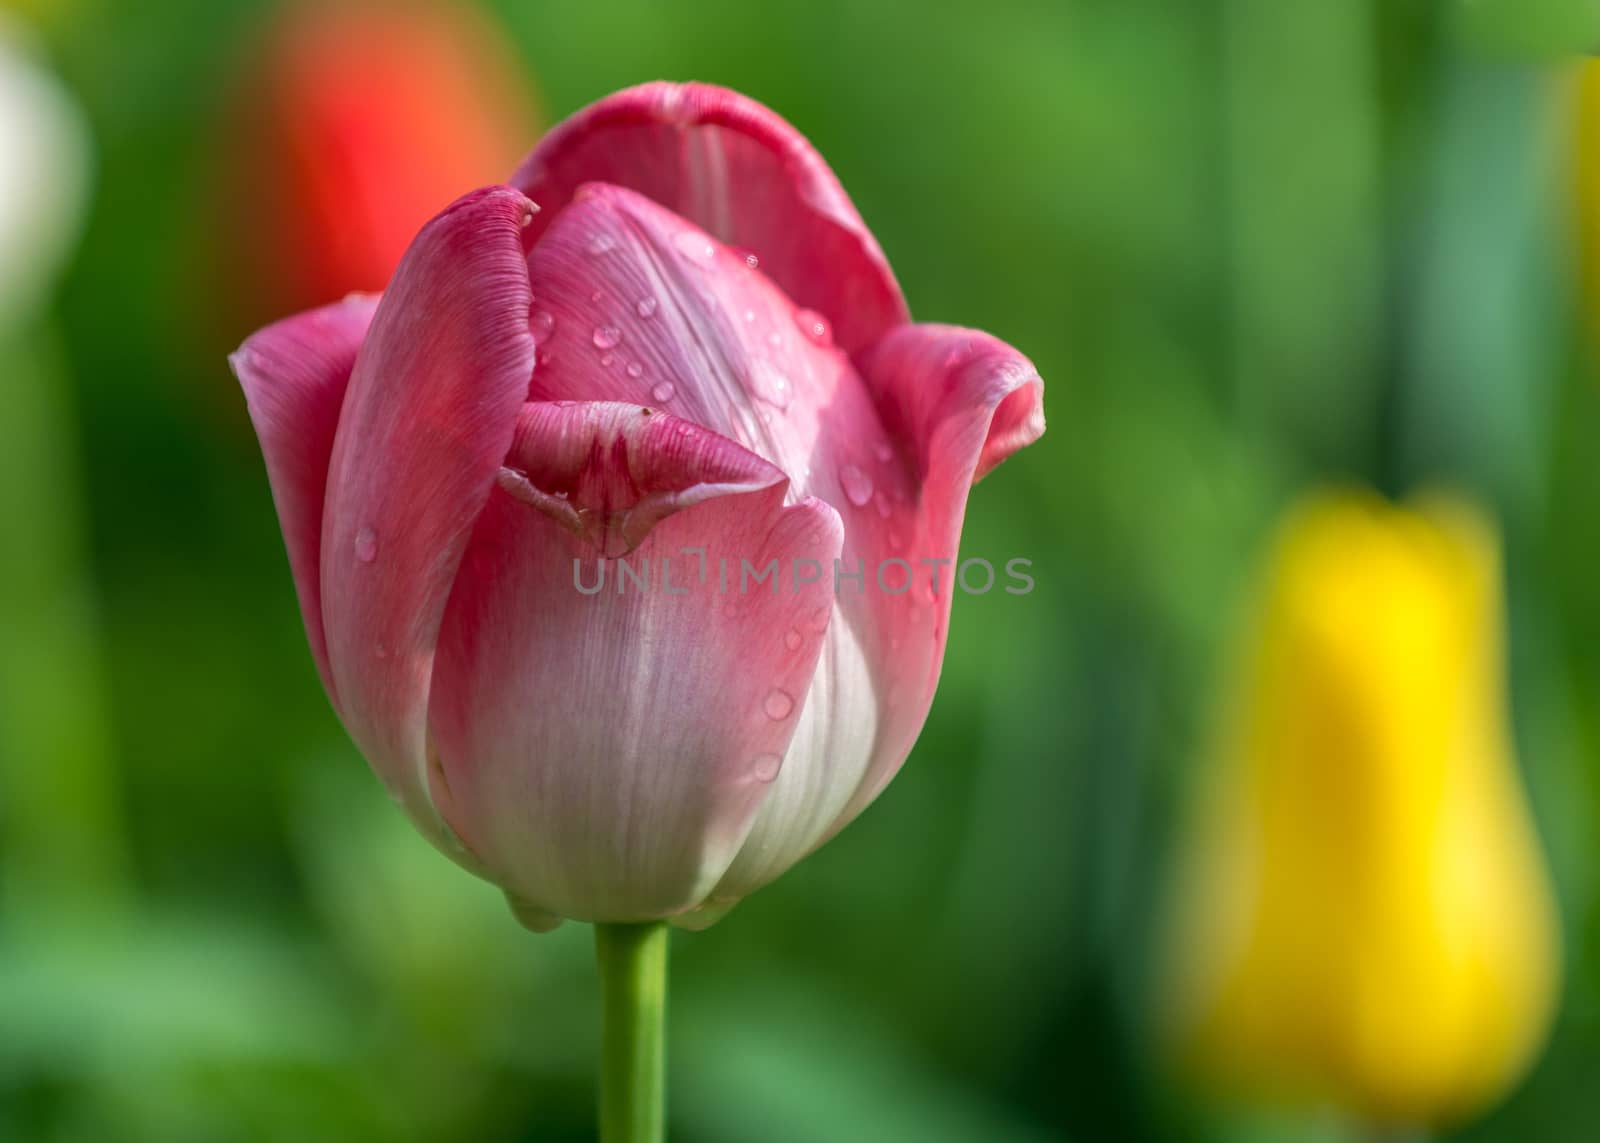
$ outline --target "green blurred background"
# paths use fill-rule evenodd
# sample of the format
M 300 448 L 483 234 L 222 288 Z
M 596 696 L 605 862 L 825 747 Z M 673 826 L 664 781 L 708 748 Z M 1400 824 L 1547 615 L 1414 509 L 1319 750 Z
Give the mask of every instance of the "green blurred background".
M 859 823 L 708 932 L 674 938 L 672 1137 L 695 1142 L 1337 1139 L 1338 1123 L 1214 1108 L 1165 1075 L 1146 1030 L 1154 925 L 1178 805 L 1207 722 L 1235 605 L 1276 516 L 1298 492 L 1329 479 L 1357 479 L 1395 495 L 1441 479 L 1472 490 L 1506 530 L 1517 746 L 1562 906 L 1568 970 L 1559 1020 L 1540 1063 L 1508 1100 L 1451 1139 L 1592 1140 L 1600 1117 L 1600 573 L 1600 387 L 1573 256 L 1567 48 L 1600 40 L 1591 4 L 1562 0 L 1463 5 L 1399 0 L 1045 0 L 517 3 L 489 4 L 549 123 L 626 84 L 662 77 L 728 83 L 779 109 L 827 155 L 890 256 L 917 316 L 987 328 L 1030 354 L 1045 378 L 1050 431 L 975 492 L 963 554 L 1035 560 L 1035 593 L 957 598 L 944 680 L 923 737 L 902 774 Z M 517 927 L 496 892 L 439 858 L 392 807 L 328 709 L 307 651 L 260 457 L 224 356 L 262 319 L 256 268 L 238 260 L 256 216 L 227 190 L 229 92 L 271 12 L 261 0 L 26 3 L 11 17 L 82 110 L 90 142 L 82 230 L 44 299 L 0 325 L 0 1139 L 13 1140 L 577 1140 L 590 1138 L 598 1004 L 586 925 L 537 938 Z

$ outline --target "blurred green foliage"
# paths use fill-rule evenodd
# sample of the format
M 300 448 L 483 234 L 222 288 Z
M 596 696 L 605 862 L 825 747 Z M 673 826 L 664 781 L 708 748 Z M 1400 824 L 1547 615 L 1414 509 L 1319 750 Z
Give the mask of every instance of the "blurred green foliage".
M 1590 1140 L 1600 1059 L 1600 513 L 1600 386 L 1570 293 L 1555 51 L 1587 42 L 1589 4 L 1378 0 L 1046 0 L 563 4 L 493 4 L 556 117 L 618 87 L 656 77 L 711 80 L 747 90 L 798 124 L 830 159 L 891 258 L 918 317 L 984 327 L 1025 349 L 1046 379 L 1050 432 L 974 492 L 963 551 L 1035 560 L 1035 593 L 958 598 L 941 695 L 908 767 L 861 822 L 707 933 L 676 937 L 672 1036 L 674 1138 L 707 1142 L 1338 1139 L 1337 1122 L 1216 1111 L 1164 1075 L 1144 1029 L 1149 955 L 1167 845 L 1234 604 L 1274 515 L 1298 490 L 1328 479 L 1358 479 L 1394 493 L 1441 479 L 1469 488 L 1500 514 L 1508 535 L 1518 742 L 1562 898 L 1570 972 L 1559 1026 L 1539 1068 L 1507 1103 L 1458 1139 Z M 251 284 L 228 274 L 229 249 L 252 224 L 219 189 L 220 102 L 267 9 L 259 1 L 33 4 L 56 65 L 89 112 L 100 164 L 88 229 L 52 315 L 0 340 L 0 627 L 0 1138 L 23 1140 L 589 1139 L 597 1006 L 585 927 L 536 938 L 518 928 L 496 894 L 435 855 L 388 803 L 328 710 L 307 651 L 260 459 L 223 357 L 247 332 Z

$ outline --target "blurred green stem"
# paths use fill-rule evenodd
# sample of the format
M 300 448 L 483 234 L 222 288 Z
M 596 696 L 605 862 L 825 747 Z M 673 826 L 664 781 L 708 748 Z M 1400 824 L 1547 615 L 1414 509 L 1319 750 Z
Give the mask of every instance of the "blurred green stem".
M 125 832 L 104 686 L 96 586 L 88 534 L 85 482 L 71 379 L 58 337 L 48 329 L 34 328 L 0 335 L 0 535 L 0 710 L 0 898 L 10 908 L 62 907 L 89 899 L 101 907 L 121 901 L 128 886 Z
M 646 924 L 596 924 L 596 949 L 601 980 L 603 1015 L 602 1064 L 600 1083 L 600 1138 L 603 1143 L 659 1143 L 664 1138 L 665 1078 L 665 1034 L 669 927 L 664 921 Z

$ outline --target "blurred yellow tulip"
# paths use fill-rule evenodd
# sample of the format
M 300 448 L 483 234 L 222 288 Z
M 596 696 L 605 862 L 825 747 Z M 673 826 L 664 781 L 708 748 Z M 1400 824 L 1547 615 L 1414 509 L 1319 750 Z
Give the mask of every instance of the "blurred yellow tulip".
M 1180 855 L 1168 954 L 1166 1032 L 1192 1073 L 1236 1094 L 1335 1105 L 1374 1124 L 1423 1128 L 1481 1110 L 1523 1074 L 1546 1035 L 1560 976 L 1558 920 L 1510 741 L 1506 706 L 1498 541 L 1489 523 L 1465 505 L 1437 500 L 1405 510 L 1363 493 L 1315 496 L 1290 515 L 1277 540 L 1218 745 Z

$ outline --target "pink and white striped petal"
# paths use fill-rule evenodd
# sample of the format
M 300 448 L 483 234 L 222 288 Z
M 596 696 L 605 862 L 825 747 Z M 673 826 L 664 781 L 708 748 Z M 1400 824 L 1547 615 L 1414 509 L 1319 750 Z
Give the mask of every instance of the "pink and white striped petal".
M 1009 346 L 985 333 L 946 326 L 910 325 L 899 328 L 861 357 L 863 372 L 899 452 L 879 467 L 907 466 L 915 498 L 873 496 L 854 511 L 846 511 L 846 560 L 862 559 L 867 576 L 865 605 L 846 588 L 837 602 L 845 621 L 830 632 L 829 669 L 819 672 L 795 741 L 795 755 L 815 759 L 810 770 L 793 766 L 766 802 L 743 850 L 714 895 L 734 901 L 775 878 L 848 824 L 875 798 L 903 764 L 927 718 L 942 667 L 967 497 L 974 480 L 1043 432 L 1042 383 L 1031 362 Z M 874 697 L 870 710 L 863 707 L 861 693 Z M 873 515 L 881 516 L 876 527 L 861 525 Z
M 436 757 L 433 797 L 482 867 L 527 911 L 599 921 L 630 921 L 684 913 L 701 906 L 742 844 L 759 807 L 781 772 L 829 618 L 830 570 L 842 537 L 837 513 L 813 498 L 786 507 L 787 478 L 770 463 L 701 426 L 642 407 L 605 402 L 537 403 L 525 405 L 500 483 L 475 531 L 445 616 L 430 714 Z M 753 580 L 776 564 L 776 579 Z
M 519 192 L 502 186 L 465 195 L 422 229 L 406 254 L 380 303 L 354 367 L 332 456 L 322 537 L 322 606 L 331 672 L 347 729 L 370 763 L 423 831 L 449 854 L 460 857 L 428 798 L 426 717 L 439 625 L 460 558 L 509 447 L 533 366 L 525 240 L 535 207 Z

